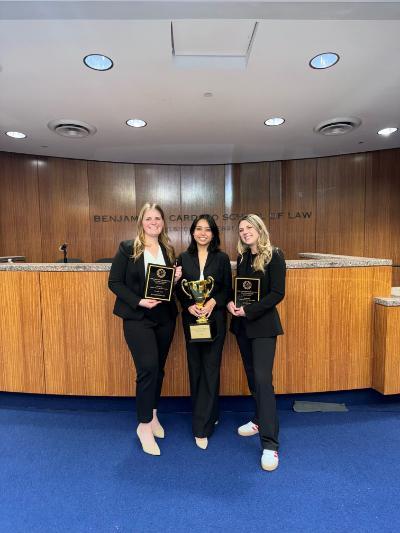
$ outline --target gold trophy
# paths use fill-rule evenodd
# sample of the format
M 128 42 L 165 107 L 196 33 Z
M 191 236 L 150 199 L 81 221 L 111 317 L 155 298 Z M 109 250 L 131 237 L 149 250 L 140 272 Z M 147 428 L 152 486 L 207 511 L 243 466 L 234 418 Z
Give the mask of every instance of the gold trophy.
M 208 276 L 205 280 L 188 281 L 185 279 L 182 280 L 181 285 L 183 292 L 190 298 L 194 300 L 197 307 L 201 309 L 214 287 L 214 280 L 212 276 Z M 208 319 L 204 316 L 197 318 L 197 319 L 195 324 L 189 324 L 190 340 L 192 342 L 209 342 L 214 340 L 216 336 L 216 326 L 215 321 Z

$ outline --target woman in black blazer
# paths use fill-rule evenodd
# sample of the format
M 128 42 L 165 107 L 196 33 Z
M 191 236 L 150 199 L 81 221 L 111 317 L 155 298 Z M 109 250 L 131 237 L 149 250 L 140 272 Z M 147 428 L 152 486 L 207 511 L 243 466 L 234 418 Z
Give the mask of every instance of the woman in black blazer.
M 191 241 L 187 251 L 180 255 L 178 262 L 182 267 L 182 280 L 194 281 L 212 276 L 214 280 L 214 287 L 201 310 L 183 291 L 179 283 L 177 293 L 182 305 L 182 320 L 185 334 L 191 393 L 193 408 L 192 428 L 196 443 L 201 449 L 206 449 L 208 445 L 208 437 L 212 434 L 214 427 L 218 420 L 218 401 L 221 360 L 226 331 L 226 307 L 232 287 L 231 270 L 229 258 L 226 254 L 219 250 L 220 241 L 218 228 L 213 218 L 209 215 L 201 215 L 193 221 L 190 229 Z M 190 342 L 189 327 L 200 316 L 205 316 L 216 322 L 216 337 L 213 341 L 205 342 Z
M 160 455 L 160 450 L 153 436 L 164 438 L 164 430 L 157 417 L 157 407 L 160 396 L 164 374 L 164 368 L 170 345 L 174 334 L 177 312 L 176 301 L 166 302 L 144 298 L 146 270 L 148 262 L 172 267 L 175 259 L 173 248 L 168 237 L 164 213 L 158 204 L 145 203 L 138 216 L 138 233 L 134 241 L 130 240 L 121 242 L 112 264 L 108 283 L 109 287 L 117 296 L 113 313 L 123 319 L 123 328 L 125 339 L 131 352 L 137 373 L 136 403 L 138 423 L 137 433 L 144 451 L 152 455 Z M 175 269 L 175 282 L 181 277 L 181 267 Z
M 261 465 L 264 470 L 272 471 L 278 467 L 278 435 L 279 429 L 272 375 L 277 336 L 283 334 L 283 331 L 276 305 L 284 298 L 286 266 L 282 251 L 272 246 L 267 229 L 259 216 L 250 214 L 243 217 L 239 222 L 239 232 L 237 270 L 237 277 L 256 278 L 260 279 L 260 301 L 236 308 L 234 301 L 229 302 L 228 309 L 232 314 L 231 331 L 235 334 L 241 354 L 250 390 L 254 398 L 256 406 L 255 414 L 251 421 L 237 429 L 240 436 L 250 436 L 259 433 L 263 450 Z

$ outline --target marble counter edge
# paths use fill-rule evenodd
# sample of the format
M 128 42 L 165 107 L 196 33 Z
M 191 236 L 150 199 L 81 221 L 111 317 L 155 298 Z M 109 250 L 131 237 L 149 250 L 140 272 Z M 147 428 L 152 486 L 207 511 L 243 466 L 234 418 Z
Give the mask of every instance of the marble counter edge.
M 374 258 L 354 256 L 350 256 L 334 254 L 324 254 L 318 253 L 304 252 L 298 254 L 301 258 L 305 259 L 314 263 L 319 261 L 322 262 L 332 262 L 338 263 L 339 266 L 392 266 L 394 262 L 390 259 L 382 258 Z
M 380 305 L 387 307 L 400 307 L 400 297 L 393 296 L 391 297 L 375 297 L 374 299 L 374 303 Z
M 298 254 L 305 258 L 311 255 L 317 255 L 321 258 L 316 258 L 293 260 L 286 260 L 287 269 L 337 268 L 358 267 L 387 266 L 392 266 L 392 261 L 387 259 L 371 258 L 362 258 L 347 256 L 339 256 L 320 254 Z M 62 263 L 0 263 L 0 271 L 29 271 L 36 272 L 40 271 L 61 272 L 69 272 L 73 271 L 80 272 L 100 272 L 109 271 L 111 267 L 111 263 L 70 263 L 66 264 Z M 231 261 L 232 268 L 236 269 L 236 262 Z

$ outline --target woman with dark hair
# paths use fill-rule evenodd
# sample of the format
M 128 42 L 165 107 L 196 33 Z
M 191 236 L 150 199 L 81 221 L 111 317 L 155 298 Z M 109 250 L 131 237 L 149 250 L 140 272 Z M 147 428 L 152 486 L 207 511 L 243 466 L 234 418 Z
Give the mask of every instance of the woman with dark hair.
M 186 344 L 193 412 L 192 427 L 197 446 L 205 450 L 208 445 L 208 440 L 218 420 L 218 401 L 221 360 L 226 331 L 226 305 L 228 301 L 232 286 L 230 261 L 228 256 L 219 249 L 220 244 L 219 231 L 214 219 L 209 214 L 202 214 L 193 221 L 190 230 L 191 242 L 186 252 L 182 253 L 178 259 L 178 264 L 182 266 L 182 279 L 178 287 L 177 294 L 182 306 L 182 318 Z M 214 279 L 214 286 L 202 308 L 198 307 L 194 302 L 182 289 L 181 283 L 184 278 L 187 282 L 206 279 L 210 276 Z M 216 329 L 216 336 L 214 340 L 206 342 L 191 342 L 190 333 L 190 326 L 198 317 L 205 317 L 215 321 Z
M 237 270 L 237 277 L 258 279 L 260 286 L 259 300 L 239 307 L 232 300 L 228 304 L 228 309 L 233 316 L 231 323 L 231 331 L 235 334 L 242 358 L 250 391 L 255 401 L 255 413 L 251 420 L 238 428 L 238 434 L 245 437 L 259 434 L 263 453 L 261 459 L 261 465 L 264 470 L 273 471 L 278 467 L 278 434 L 279 428 L 273 382 L 273 367 L 277 336 L 284 333 L 276 306 L 284 298 L 286 267 L 284 256 L 281 250 L 271 245 L 269 234 L 264 222 L 258 215 L 250 214 L 241 218 L 239 222 L 239 230 Z
M 177 306 L 173 299 L 169 302 L 144 298 L 146 272 L 148 263 L 168 266 L 172 266 L 176 257 L 168 236 L 164 213 L 159 205 L 147 203 L 142 207 L 138 217 L 138 233 L 134 240 L 122 241 L 112 263 L 108 286 L 117 296 L 113 313 L 122 318 L 124 335 L 135 365 L 137 374 L 136 403 L 138 422 L 137 433 L 144 452 L 153 455 L 160 455 L 160 450 L 154 438 L 164 438 L 164 430 L 157 417 L 157 407 L 160 396 L 164 374 L 164 368 L 170 345 L 174 334 L 177 312 Z M 177 267 L 175 271 L 175 283 L 181 277 L 181 268 Z

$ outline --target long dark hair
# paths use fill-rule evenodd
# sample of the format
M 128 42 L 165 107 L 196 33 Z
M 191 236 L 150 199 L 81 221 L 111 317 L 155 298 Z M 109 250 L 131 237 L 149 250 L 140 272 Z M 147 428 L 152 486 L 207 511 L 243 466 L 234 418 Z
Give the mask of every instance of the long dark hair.
M 197 225 L 200 220 L 204 220 L 208 223 L 212 233 L 212 238 L 208 247 L 208 252 L 214 252 L 219 251 L 220 243 L 219 229 L 213 217 L 208 214 L 202 214 L 197 217 L 193 222 L 190 228 L 191 241 L 188 248 L 188 252 L 191 254 L 196 254 L 198 249 L 197 248 L 197 243 L 194 238 L 194 232 Z

